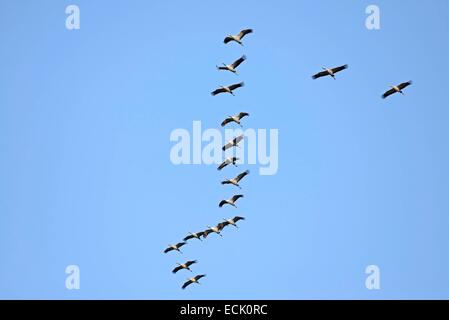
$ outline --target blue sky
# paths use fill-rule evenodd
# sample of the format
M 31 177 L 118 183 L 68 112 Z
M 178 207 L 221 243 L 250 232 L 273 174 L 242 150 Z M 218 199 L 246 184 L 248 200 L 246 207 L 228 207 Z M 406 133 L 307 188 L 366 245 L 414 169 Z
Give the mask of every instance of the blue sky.
M 449 233 L 449 147 L 449 93 L 445 84 L 448 67 L 449 2 L 444 0 L 424 1 L 228 1 L 224 4 L 195 1 L 24 1 L 0 0 L 0 232 L 0 298 L 115 299 L 348 299 L 449 298 Z M 219 184 L 224 175 L 231 176 L 243 168 L 231 168 L 219 174 L 214 166 L 196 165 L 173 166 L 169 159 L 171 130 L 192 127 L 192 121 L 201 119 L 203 128 L 216 128 L 226 115 L 248 110 L 247 128 L 279 129 L 279 170 L 275 176 L 258 176 L 258 165 L 244 166 L 254 172 L 246 179 L 238 209 L 217 207 L 218 201 L 236 190 Z M 223 238 L 213 235 L 205 241 L 188 243 L 182 255 L 161 253 L 167 244 L 178 241 L 190 231 L 196 231 L 237 214 L 247 217 L 239 229 L 225 229 Z M 202 285 L 179 289 L 190 272 L 170 273 L 176 262 L 198 258 L 194 273 L 207 273 Z M 372 3 L 380 6 L 381 30 L 370 31 L 365 28 L 365 8 Z M 70 31 L 65 28 L 65 7 L 76 3 L 81 11 L 81 29 Z M 209 93 L 217 86 L 242 80 L 247 84 L 235 96 L 212 97 Z M 381 271 L 381 290 L 365 289 L 365 266 L 377 264 Z M 333 79 L 312 80 L 310 76 L 322 68 L 348 63 L 350 68 Z M 248 57 L 237 76 L 215 70 L 215 64 L 232 61 L 243 53 Z M 81 290 L 65 289 L 66 265 L 79 265 L 81 274 Z M 245 46 L 222 44 L 223 37 L 248 26 L 256 31 L 245 39 Z M 379 97 L 388 86 L 412 79 L 414 83 L 403 96 L 395 95 L 384 101 Z M 234 8 L 239 9 L 228 14 L 222 12 Z

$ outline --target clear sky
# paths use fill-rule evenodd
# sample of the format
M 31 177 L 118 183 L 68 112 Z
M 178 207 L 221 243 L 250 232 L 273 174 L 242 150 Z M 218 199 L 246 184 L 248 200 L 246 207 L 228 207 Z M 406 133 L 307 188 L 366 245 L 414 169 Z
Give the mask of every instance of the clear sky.
M 0 1 L 0 298 L 250 299 L 449 298 L 449 232 L 449 91 L 446 83 L 449 70 L 449 2 L 445 0 L 421 1 L 332 1 L 180 1 Z M 173 165 L 170 160 L 170 133 L 177 128 L 191 129 L 193 120 L 201 120 L 203 128 L 217 128 L 225 116 L 245 110 L 252 115 L 244 120 L 246 128 L 279 129 L 279 171 L 273 176 L 257 175 L 258 165 L 243 165 L 220 173 L 211 165 Z M 162 252 L 166 245 L 182 239 L 189 231 L 197 231 L 236 214 L 246 217 L 238 229 L 226 228 L 223 238 L 212 234 L 205 242 L 193 241 L 183 248 L 184 254 Z M 217 208 L 219 200 L 231 195 L 238 189 L 218 183 L 224 177 L 239 173 L 245 167 L 253 171 L 244 182 L 239 208 Z M 198 258 L 194 273 L 207 273 L 200 286 L 179 289 L 191 272 L 170 273 L 176 262 Z M 69 31 L 65 27 L 65 7 L 77 3 L 81 12 L 81 29 Z M 337 81 L 327 78 L 312 80 L 310 76 L 323 66 L 330 67 L 348 63 L 349 69 L 337 75 Z M 365 289 L 365 267 L 374 264 L 381 268 L 380 290 Z M 365 8 L 372 3 L 380 7 L 381 30 L 367 30 Z M 248 60 L 240 66 L 240 76 L 217 71 L 214 65 L 232 61 L 244 53 Z M 246 84 L 235 96 L 210 96 L 215 87 L 243 80 Z M 80 290 L 65 289 L 66 265 L 80 266 Z M 255 31 L 244 39 L 245 46 L 221 43 L 225 35 L 249 27 Z M 413 79 L 414 85 L 384 101 L 379 97 L 391 85 Z

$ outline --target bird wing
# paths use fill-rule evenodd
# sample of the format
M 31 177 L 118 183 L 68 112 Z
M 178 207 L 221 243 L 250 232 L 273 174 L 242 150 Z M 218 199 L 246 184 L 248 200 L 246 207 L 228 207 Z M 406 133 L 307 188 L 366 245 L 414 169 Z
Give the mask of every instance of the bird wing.
M 223 42 L 226 44 L 234 40 L 232 37 L 227 36 L 227 38 L 226 36 Z
M 409 81 L 402 83 L 398 85 L 398 88 L 401 90 L 407 87 L 412 84 L 412 81 Z
M 397 91 L 395 90 L 393 88 L 385 92 L 382 96 L 383 100 L 384 99 L 393 94 Z
M 186 236 L 183 240 L 183 241 L 187 241 L 191 239 L 196 238 L 192 235 L 190 235 Z
M 223 205 L 227 204 L 227 201 L 226 200 L 222 200 L 219 204 L 219 207 L 223 207 Z
M 225 167 L 231 163 L 232 162 L 228 159 L 226 159 L 226 160 L 221 163 L 223 164 L 219 164 L 221 165 L 217 168 L 217 170 L 221 170 Z
M 173 247 L 169 247 L 165 249 L 164 252 L 165 253 L 167 253 L 175 249 L 171 248 Z
M 239 119 L 239 120 L 246 116 L 249 116 L 249 113 L 244 112 L 240 112 L 237 116 Z
M 231 118 L 226 118 L 221 124 L 222 128 L 223 127 L 227 124 L 233 121 L 233 119 Z
M 200 231 L 202 232 L 198 232 L 196 233 L 198 237 L 200 237 L 204 235 L 204 232 Z
M 218 94 L 226 92 L 227 91 L 223 88 L 218 88 L 212 92 L 210 93 L 214 96 Z
M 344 66 L 340 66 L 332 69 L 332 72 L 336 73 L 348 68 L 348 65 L 342 65 Z
M 234 202 L 238 200 L 238 199 L 243 197 L 243 195 L 234 195 L 231 199 L 232 202 Z
M 179 248 L 185 245 L 187 243 L 185 242 L 181 242 L 179 243 L 178 244 L 177 242 L 176 247 Z
M 244 61 L 246 60 L 246 56 L 244 54 L 243 56 L 235 61 L 231 64 L 231 67 L 235 69 L 236 68 Z
M 237 144 L 244 139 L 244 135 L 242 135 L 244 134 L 240 135 L 234 138 L 233 142 L 235 143 L 233 144 Z
M 204 275 L 198 275 L 193 278 L 198 281 L 200 279 L 206 276 L 207 275 L 202 274 Z
M 219 223 L 217 226 L 217 227 L 220 231 L 224 229 L 224 227 L 228 226 L 230 223 L 227 221 L 226 221 Z
M 212 231 L 209 229 L 205 230 L 203 233 L 203 237 L 206 238 Z
M 192 282 L 193 281 L 189 280 L 183 284 L 182 289 L 184 289 L 192 283 Z
M 172 270 L 172 273 L 176 273 L 180 270 L 184 268 L 182 266 L 178 266 L 176 267 Z
M 223 185 L 230 184 L 231 182 L 229 180 L 225 180 L 220 183 Z
M 228 87 L 231 91 L 233 90 L 244 86 L 244 82 L 240 82 L 242 83 L 233 84 Z
M 235 216 L 233 219 L 234 222 L 236 222 L 240 220 L 245 220 L 245 218 L 240 216 Z
M 197 261 L 195 260 L 191 261 L 188 261 L 184 264 L 188 267 L 193 264 L 197 263 Z
M 313 79 L 315 79 L 325 76 L 329 75 L 328 71 L 324 71 L 317 73 L 312 76 Z
M 248 169 L 247 171 L 241 173 L 234 179 L 238 182 L 247 175 L 249 174 L 249 173 Z
M 233 146 L 233 142 L 229 142 L 225 144 L 222 148 L 223 152 L 224 151 L 232 147 Z
M 240 40 L 247 34 L 251 33 L 254 31 L 251 29 L 245 29 L 241 31 L 240 32 L 237 36 Z

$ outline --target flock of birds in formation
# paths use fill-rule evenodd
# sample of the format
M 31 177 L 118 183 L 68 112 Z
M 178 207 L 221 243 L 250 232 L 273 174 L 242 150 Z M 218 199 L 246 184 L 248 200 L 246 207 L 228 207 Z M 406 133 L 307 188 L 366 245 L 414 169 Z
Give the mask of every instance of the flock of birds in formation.
M 207 230 L 191 233 L 183 239 L 183 241 L 173 245 L 169 245 L 164 251 L 164 254 L 174 250 L 182 253 L 180 248 L 188 243 L 186 242 L 193 239 L 203 240 L 201 238 L 207 238 L 209 234 L 215 233 L 222 237 L 221 231 L 226 227 L 231 226 L 238 227 L 237 222 L 246 218 L 239 216 L 235 216 L 234 218 L 226 219 L 215 226 L 207 226 Z M 312 76 L 313 79 L 329 76 L 336 80 L 336 74 L 348 68 L 348 64 L 332 68 L 326 68 L 322 67 L 323 71 L 317 73 Z M 228 93 L 234 96 L 234 90 L 244 86 L 244 82 L 240 82 L 231 85 L 219 87 L 210 93 L 214 96 L 223 93 Z M 244 54 L 231 64 L 224 64 L 221 66 L 217 66 L 217 69 L 231 72 L 238 75 L 236 68 L 247 59 Z M 393 94 L 397 93 L 404 94 L 402 90 L 412 84 L 412 81 L 407 81 L 395 86 L 390 86 L 389 90 L 382 94 L 382 98 L 384 99 Z M 254 31 L 251 29 L 245 29 L 236 35 L 229 35 L 224 39 L 224 43 L 236 42 L 243 46 L 242 39 L 246 35 Z M 221 124 L 222 128 L 233 121 L 241 127 L 241 120 L 250 114 L 241 111 L 240 113 L 226 118 Z M 241 189 L 240 182 L 243 178 L 249 174 L 248 169 L 231 179 L 226 179 L 220 183 L 224 185 L 228 184 L 233 185 Z M 198 261 L 196 260 L 189 260 L 184 263 L 178 263 L 171 273 L 176 273 L 182 270 L 193 271 L 189 268 Z M 244 196 L 241 194 L 237 194 L 228 199 L 222 200 L 219 204 L 220 208 L 226 205 L 236 207 L 236 201 Z M 244 139 L 244 135 L 239 135 L 225 144 L 222 148 L 223 151 L 237 146 Z M 227 158 L 221 163 L 217 169 L 220 170 L 231 164 L 237 167 L 236 163 L 239 159 L 235 155 Z M 199 274 L 194 277 L 190 278 L 182 285 L 182 290 L 193 283 L 200 284 L 199 280 L 207 275 Z
M 183 252 L 179 249 L 188 243 L 189 240 L 197 239 L 202 241 L 202 238 L 207 238 L 210 234 L 214 233 L 222 236 L 221 232 L 225 227 L 230 226 L 238 227 L 237 222 L 246 218 L 240 216 L 236 216 L 232 218 L 224 219 L 215 226 L 208 226 L 204 231 L 189 233 L 181 242 L 170 245 L 164 250 L 164 254 L 173 251 Z M 245 54 L 231 64 L 224 64 L 221 66 L 217 66 L 217 69 L 231 72 L 238 75 L 236 68 L 246 60 Z M 226 179 L 221 182 L 222 185 L 232 185 L 241 189 L 240 181 L 249 174 L 249 170 L 247 170 L 230 179 Z M 243 82 L 227 86 L 222 86 L 210 93 L 215 96 L 221 93 L 227 93 L 234 95 L 234 90 L 244 86 Z M 250 115 L 246 112 L 239 112 L 241 113 L 226 118 L 220 125 L 223 127 L 233 122 L 242 127 L 241 120 Z M 251 29 L 246 29 L 235 35 L 229 35 L 224 39 L 224 43 L 227 44 L 234 41 L 242 45 L 242 38 L 246 35 L 254 31 Z M 176 273 L 182 270 L 187 270 L 192 272 L 191 266 L 197 263 L 197 260 L 189 260 L 183 263 L 178 263 L 171 273 Z M 241 194 L 234 194 L 231 198 L 220 201 L 219 206 L 221 208 L 228 205 L 236 208 L 236 203 L 239 198 L 245 197 Z M 223 152 L 236 146 L 244 139 L 244 135 L 239 135 L 226 143 L 222 148 Z M 234 156 L 226 158 L 216 169 L 221 170 L 231 164 L 237 167 L 236 163 L 239 159 Z M 182 285 L 182 290 L 193 283 L 200 284 L 199 280 L 207 275 L 199 274 L 194 277 L 190 278 Z

